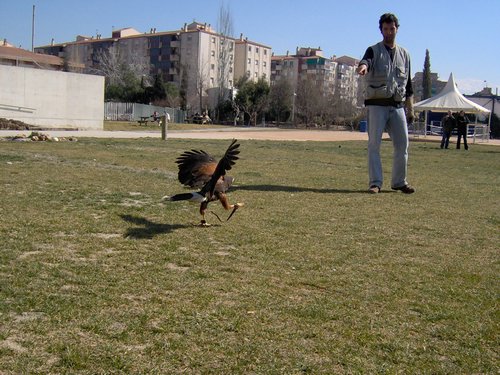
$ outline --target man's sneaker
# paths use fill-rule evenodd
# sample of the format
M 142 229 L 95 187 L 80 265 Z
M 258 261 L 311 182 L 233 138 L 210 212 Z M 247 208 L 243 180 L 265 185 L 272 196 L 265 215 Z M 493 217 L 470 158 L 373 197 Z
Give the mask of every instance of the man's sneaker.
M 415 188 L 408 184 L 407 184 L 400 187 L 392 187 L 392 190 L 396 190 L 401 191 L 405 194 L 411 194 L 415 192 L 416 190 Z
M 373 194 L 378 194 L 380 191 L 381 190 L 379 186 L 373 185 L 368 189 L 368 193 Z

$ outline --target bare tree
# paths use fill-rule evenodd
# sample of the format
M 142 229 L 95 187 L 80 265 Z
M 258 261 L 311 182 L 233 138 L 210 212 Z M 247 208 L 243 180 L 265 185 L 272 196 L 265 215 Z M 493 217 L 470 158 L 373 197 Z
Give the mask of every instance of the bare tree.
M 204 104 L 203 98 L 206 97 L 206 89 L 208 88 L 209 76 L 209 65 L 202 56 L 199 63 L 199 65 L 196 70 L 196 91 L 198 96 L 199 102 L 200 111 L 204 111 L 203 110 L 205 102 Z
M 293 103 L 294 91 L 292 85 L 289 80 L 285 79 L 280 79 L 273 84 L 270 89 L 269 98 L 269 104 L 271 113 L 275 118 L 278 124 L 279 124 L 281 120 L 286 120 L 286 117 L 290 115 L 293 109 Z
M 98 74 L 103 75 L 107 78 L 108 84 L 115 85 L 121 85 L 125 83 L 127 73 L 139 78 L 145 85 L 149 85 L 151 80 L 150 75 L 150 65 L 146 57 L 139 54 L 132 54 L 125 58 L 120 52 L 118 46 L 113 45 L 106 49 L 101 49 L 96 52 L 96 56 L 98 63 L 96 67 L 92 71 Z
M 200 57 L 199 61 L 192 61 L 183 65 L 182 70 L 181 91 L 181 97 L 183 97 L 186 104 L 186 109 L 189 111 L 202 111 L 207 105 L 206 100 L 206 91 L 208 87 L 209 75 L 209 68 L 208 64 L 203 57 Z
M 108 50 L 101 49 L 96 52 L 96 58 L 99 64 L 92 70 L 96 73 L 105 76 L 108 84 L 115 85 L 119 84 L 121 81 L 121 66 L 122 62 L 118 50 L 115 46 L 111 46 Z
M 299 116 L 306 124 L 308 126 L 314 122 L 315 117 L 318 113 L 323 101 L 322 98 L 322 91 L 316 80 L 312 77 L 308 77 L 299 81 L 297 86 L 296 109 Z
M 222 1 L 219 10 L 217 25 L 219 36 L 220 34 L 218 53 L 218 72 L 217 76 L 218 92 L 218 108 L 226 99 L 227 90 L 229 87 L 229 82 L 231 75 L 233 60 L 233 55 L 234 43 L 232 39 L 233 31 L 233 24 L 231 12 L 228 5 Z

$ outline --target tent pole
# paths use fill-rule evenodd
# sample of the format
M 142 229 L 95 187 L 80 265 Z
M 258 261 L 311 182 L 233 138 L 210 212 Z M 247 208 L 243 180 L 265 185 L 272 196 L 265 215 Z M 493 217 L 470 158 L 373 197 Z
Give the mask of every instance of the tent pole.
M 487 142 L 489 142 L 490 136 L 491 117 L 492 111 L 490 111 L 489 116 L 487 130 Z M 493 106 L 494 108 L 494 103 Z
M 428 117 L 428 113 L 427 109 L 424 113 L 424 137 L 428 136 L 427 135 L 427 123 Z

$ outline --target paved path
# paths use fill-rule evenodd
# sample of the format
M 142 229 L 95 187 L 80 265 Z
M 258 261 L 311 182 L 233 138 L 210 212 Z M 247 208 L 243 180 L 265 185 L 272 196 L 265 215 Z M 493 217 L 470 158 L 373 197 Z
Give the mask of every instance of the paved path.
M 339 141 L 368 140 L 368 136 L 366 132 L 347 131 L 307 130 L 280 129 L 272 128 L 237 128 L 230 127 L 219 129 L 203 129 L 184 131 L 176 130 L 168 131 L 167 138 L 190 139 L 238 139 L 297 141 Z M 141 131 L 111 131 L 91 130 L 71 131 L 51 130 L 41 131 L 53 137 L 100 138 L 161 138 L 161 132 Z M 0 137 L 10 137 L 21 134 L 29 135 L 32 131 L 0 130 Z M 431 136 L 421 137 L 415 139 L 429 141 L 439 141 L 441 137 Z M 490 140 L 485 144 L 500 145 L 500 140 Z M 388 134 L 384 134 L 384 138 L 388 138 Z M 468 140 L 471 145 L 473 140 Z

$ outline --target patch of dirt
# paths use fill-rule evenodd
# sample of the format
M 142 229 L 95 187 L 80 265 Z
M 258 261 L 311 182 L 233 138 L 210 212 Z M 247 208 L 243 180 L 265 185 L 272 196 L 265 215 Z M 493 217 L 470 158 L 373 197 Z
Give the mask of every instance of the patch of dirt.
M 182 271 L 186 271 L 190 269 L 190 267 L 186 266 L 180 266 L 172 263 L 168 263 L 167 266 L 167 268 L 171 270 Z
M 1 118 L 0 119 L 0 129 L 3 130 L 34 130 L 39 129 L 38 127 L 28 124 L 25 123 L 21 121 L 11 119 Z
M 12 351 L 18 353 L 23 353 L 27 352 L 27 349 L 22 346 L 12 339 L 8 338 L 6 340 L 0 341 L 0 347 L 11 350 Z

